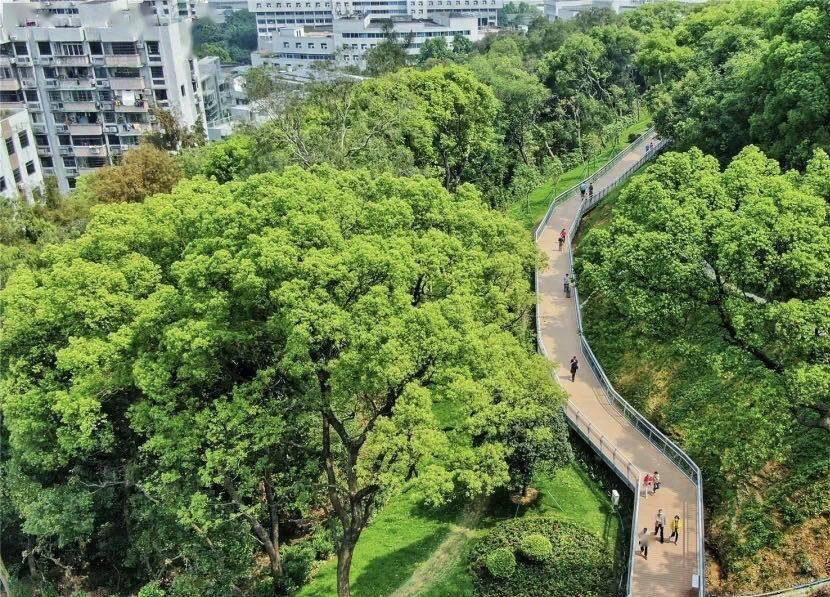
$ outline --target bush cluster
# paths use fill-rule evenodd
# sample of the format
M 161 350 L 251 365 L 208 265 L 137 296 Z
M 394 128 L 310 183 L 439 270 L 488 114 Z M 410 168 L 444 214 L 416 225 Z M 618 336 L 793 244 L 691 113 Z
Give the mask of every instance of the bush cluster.
M 613 555 L 598 536 L 577 525 L 549 517 L 528 517 L 502 522 L 478 541 L 471 552 L 470 561 L 477 595 L 484 597 L 543 596 L 605 596 L 615 593 L 618 575 L 613 564 Z M 516 565 L 509 576 L 497 576 L 491 567 L 491 561 L 496 552 L 509 554 Z M 517 560 L 514 555 L 518 552 L 524 556 Z M 546 547 L 550 548 L 550 554 L 545 558 Z M 505 555 L 498 555 L 499 559 L 509 560 Z
M 539 533 L 530 533 L 522 538 L 520 545 L 521 554 L 531 561 L 538 562 L 543 562 L 549 560 L 553 554 L 552 542 L 545 536 Z
M 517 563 L 513 552 L 507 548 L 497 548 L 487 555 L 485 562 L 486 568 L 493 577 L 499 579 L 505 579 L 510 577 L 515 571 Z

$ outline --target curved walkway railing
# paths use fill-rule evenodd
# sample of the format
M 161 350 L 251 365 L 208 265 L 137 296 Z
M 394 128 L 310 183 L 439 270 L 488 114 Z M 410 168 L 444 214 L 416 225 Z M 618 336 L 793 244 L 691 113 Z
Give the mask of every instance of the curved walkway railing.
M 634 408 L 615 390 L 584 335 L 580 302 L 577 288 L 573 285 L 572 292 L 577 318 L 577 326 L 582 350 L 609 400 L 642 435 L 676 465 L 692 482 L 696 488 L 697 517 L 698 595 L 705 596 L 704 549 L 704 526 L 702 492 L 703 484 L 700 469 L 687 454 Z M 580 208 L 572 222 L 567 241 L 570 267 L 573 272 L 573 255 L 571 240 L 579 228 L 583 215 L 592 209 L 611 191 L 623 183 L 645 163 L 651 159 L 666 145 L 666 141 L 660 141 L 655 147 L 606 187 L 602 189 Z M 533 233 L 537 242 L 557 205 L 576 191 L 583 182 L 587 184 L 598 178 L 614 166 L 653 133 L 654 129 L 649 129 L 592 175 L 553 198 L 542 220 Z M 586 437 L 603 458 L 608 461 L 607 444 L 616 458 L 616 448 L 605 441 L 604 436 L 592 429 L 590 422 L 570 401 L 565 410 L 571 425 L 579 432 Z M 633 569 L 633 559 L 636 543 L 637 515 L 640 496 L 640 473 L 632 463 L 626 461 L 626 468 L 622 469 L 613 461 L 609 462 L 635 491 L 635 510 L 633 514 L 631 553 L 629 557 L 628 586 L 630 592 Z M 537 307 L 536 317 L 537 344 L 540 352 L 548 356 L 542 341 L 542 328 L 540 315 Z M 637 477 L 636 482 L 627 474 L 622 474 L 623 470 L 636 471 Z M 536 289 L 540 288 L 538 267 L 535 274 Z

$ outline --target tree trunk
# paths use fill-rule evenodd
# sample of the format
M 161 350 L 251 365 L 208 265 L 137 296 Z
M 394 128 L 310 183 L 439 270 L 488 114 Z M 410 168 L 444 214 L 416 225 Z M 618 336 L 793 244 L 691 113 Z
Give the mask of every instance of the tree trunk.
M 338 597 L 350 597 L 350 583 L 349 581 L 353 550 L 357 540 L 352 538 L 352 533 L 348 530 L 343 539 L 342 545 L 337 554 L 337 583 Z
M 37 569 L 34 557 L 34 548 L 35 546 L 33 541 L 31 535 L 27 535 L 27 554 L 26 558 L 29 570 L 30 577 L 34 579 L 37 574 Z
M 279 521 L 277 506 L 274 494 L 274 491 L 270 476 L 270 473 L 266 473 L 264 481 L 264 486 L 269 515 L 270 527 L 270 537 L 274 556 L 272 559 L 270 554 L 272 572 L 277 576 L 281 576 L 283 571 L 280 552 Z
M 2 594 L 11 597 L 10 576 L 2 558 L 2 553 L 0 553 L 0 594 Z

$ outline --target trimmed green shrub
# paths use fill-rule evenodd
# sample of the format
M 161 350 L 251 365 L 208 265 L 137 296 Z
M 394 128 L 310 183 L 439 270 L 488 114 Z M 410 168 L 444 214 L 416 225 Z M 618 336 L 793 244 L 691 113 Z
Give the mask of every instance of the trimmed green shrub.
M 523 537 L 520 544 L 520 550 L 521 554 L 531 561 L 538 562 L 543 562 L 549 560 L 553 554 L 553 549 L 551 541 L 546 537 L 539 533 L 530 533 Z
M 487 569 L 492 576 L 499 579 L 504 579 L 508 578 L 514 573 L 517 564 L 516 559 L 512 551 L 506 548 L 497 548 L 487 555 L 485 563 Z
M 578 595 L 585 597 L 602 597 L 616 593 L 619 575 L 613 564 L 613 554 L 599 537 L 580 526 L 554 518 L 530 516 L 502 522 L 476 543 L 471 550 L 470 563 L 477 595 L 484 597 L 546 596 L 567 597 Z M 536 562 L 521 558 L 516 562 L 514 571 L 508 577 L 496 577 L 490 570 L 490 559 L 499 549 L 511 554 L 522 550 L 522 546 L 530 535 L 538 535 L 550 542 L 551 556 L 544 561 Z

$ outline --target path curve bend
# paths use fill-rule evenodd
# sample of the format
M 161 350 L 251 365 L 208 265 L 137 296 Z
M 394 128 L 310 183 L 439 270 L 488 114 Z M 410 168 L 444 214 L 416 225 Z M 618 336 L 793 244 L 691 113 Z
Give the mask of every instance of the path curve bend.
M 578 297 L 564 297 L 563 276 L 573 268 L 569 239 L 586 209 L 577 187 L 557 198 L 536 232 L 537 246 L 548 256 L 548 265 L 536 273 L 537 299 L 537 331 L 540 351 L 556 364 L 554 374 L 569 396 L 566 412 L 569 422 L 628 484 L 635 491 L 635 509 L 633 519 L 640 531 L 647 526 L 653 533 L 658 509 L 662 508 L 668 521 L 678 514 L 683 522 L 678 545 L 651 540 L 647 560 L 638 554 L 631 556 L 628 582 L 630 596 L 682 596 L 703 595 L 701 488 L 700 472 L 691 460 L 617 395 L 581 335 L 581 316 L 577 307 Z M 620 156 L 593 177 L 596 204 L 606 192 L 624 180 L 652 155 L 657 140 L 650 130 L 622 152 Z M 641 484 L 644 474 L 656 470 L 660 472 L 662 486 L 654 495 L 646 495 Z M 572 356 L 577 356 L 581 365 L 575 381 L 571 382 L 567 367 Z M 562 228 L 568 230 L 568 240 L 561 252 L 558 248 L 558 238 Z M 632 539 L 632 551 L 636 551 L 636 538 Z M 668 524 L 664 535 L 668 541 Z

